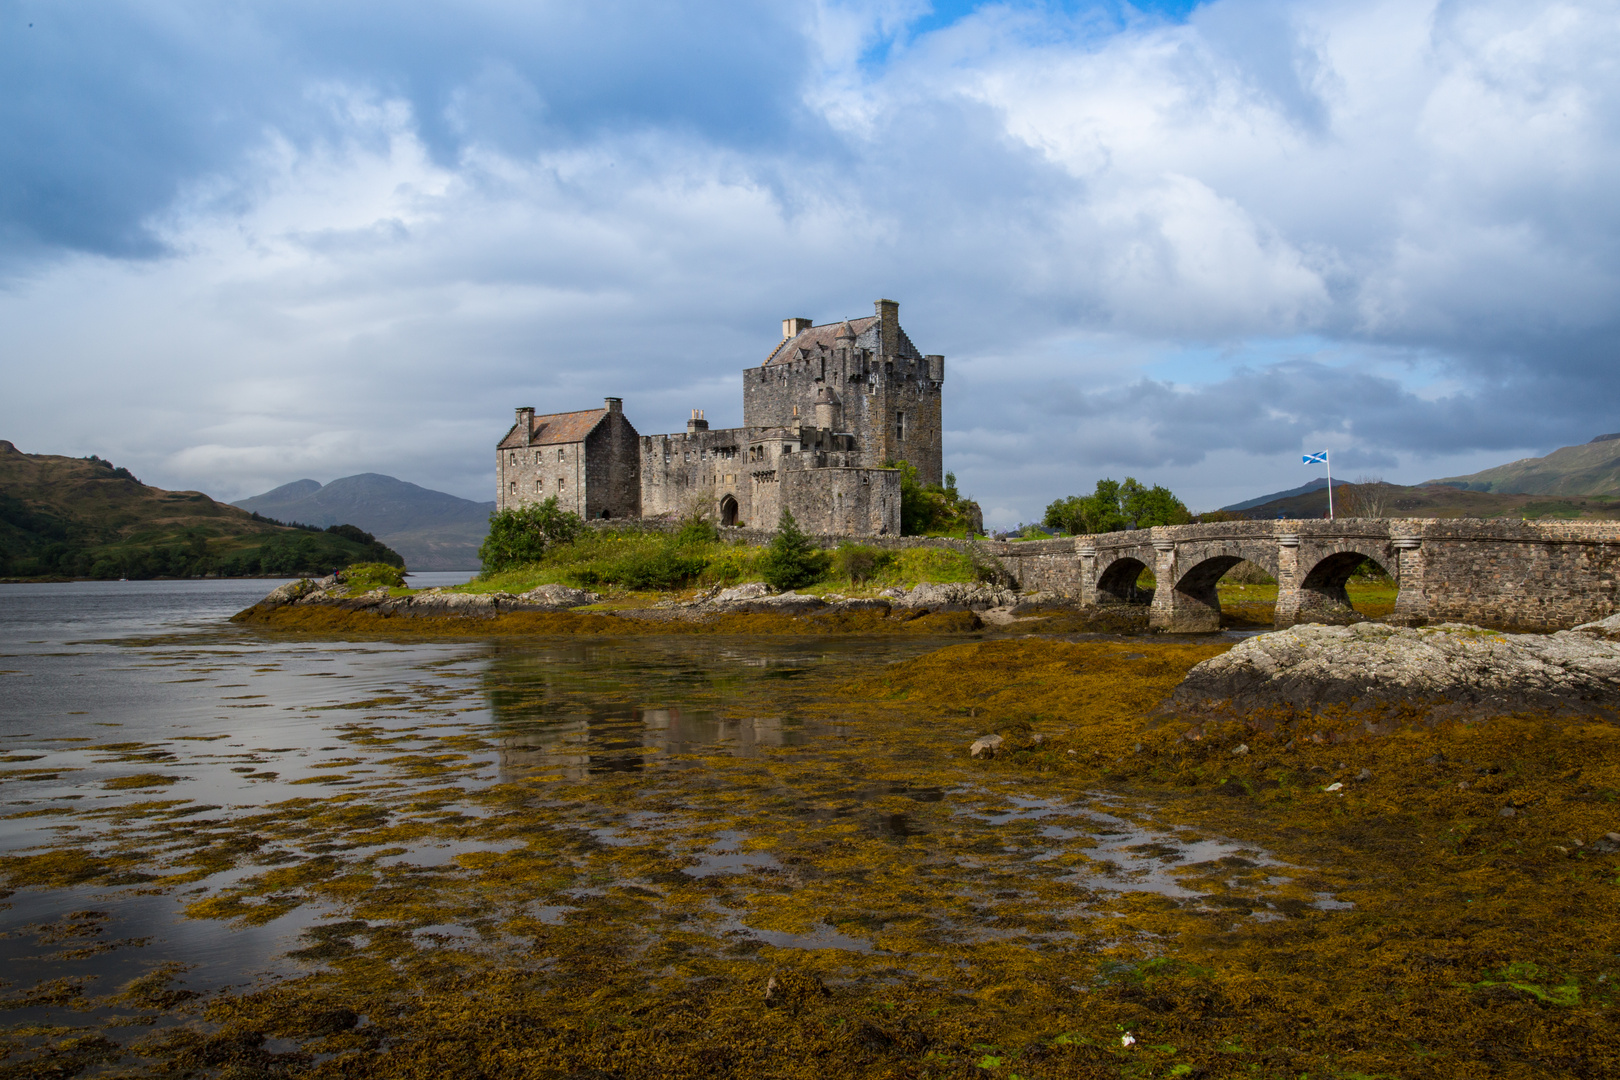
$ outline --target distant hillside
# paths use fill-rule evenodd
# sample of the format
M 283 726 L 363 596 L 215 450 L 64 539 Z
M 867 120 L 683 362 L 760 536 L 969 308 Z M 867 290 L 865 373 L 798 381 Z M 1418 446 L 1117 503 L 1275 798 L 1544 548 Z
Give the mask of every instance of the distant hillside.
M 1243 511 L 1269 503 L 1315 492 L 1324 491 L 1328 485 L 1327 477 L 1319 477 L 1306 484 L 1287 490 L 1257 497 L 1220 508 L 1222 511 L 1233 512 Z M 1333 485 L 1335 491 L 1349 482 L 1342 480 L 1334 480 Z M 1325 504 L 1325 494 L 1323 498 Z
M 1620 518 L 1620 498 L 1596 497 L 1562 498 L 1528 494 L 1507 494 L 1473 491 L 1445 485 L 1407 486 L 1379 483 L 1342 486 L 1335 480 L 1335 510 L 1338 517 L 1432 517 L 1436 518 L 1509 516 L 1519 518 Z M 1322 518 L 1327 510 L 1326 492 L 1320 489 L 1311 492 L 1282 498 L 1244 508 L 1236 513 L 1252 519 L 1286 518 Z
M 1429 481 L 1426 484 L 1441 484 L 1473 491 L 1571 496 L 1620 495 L 1620 433 L 1599 435 L 1588 443 L 1561 448 L 1544 457 L 1523 459 L 1472 474 Z
M 466 570 L 480 567 L 477 551 L 487 532 L 489 518 L 496 504 L 475 502 L 376 473 L 364 473 L 338 479 L 324 486 L 311 478 L 295 481 L 254 497 L 234 502 L 234 506 L 280 520 L 324 526 L 341 522 L 352 523 L 372 533 L 403 556 L 412 570 Z
M 144 485 L 127 470 L 93 456 L 87 459 L 22 453 L 9 441 L 0 440 L 0 576 L 128 578 L 274 575 L 329 572 L 334 568 L 367 561 L 399 562 L 399 555 L 346 522 L 328 531 L 285 527 L 216 501 L 201 492 L 173 492 Z

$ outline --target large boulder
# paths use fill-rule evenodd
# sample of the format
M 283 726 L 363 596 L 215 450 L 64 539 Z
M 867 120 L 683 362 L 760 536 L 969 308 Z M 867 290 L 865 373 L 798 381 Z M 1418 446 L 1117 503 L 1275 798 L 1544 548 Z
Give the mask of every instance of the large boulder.
M 520 602 L 553 610 L 561 610 L 601 602 L 603 597 L 593 592 L 558 584 L 545 584 L 518 595 L 516 599 Z
M 950 583 L 922 583 L 893 600 L 893 607 L 914 612 L 920 610 L 940 612 L 972 610 L 979 611 L 1018 604 L 1019 596 L 1016 592 L 986 584 Z
M 1171 707 L 1216 707 L 1239 712 L 1276 705 L 1314 711 L 1325 706 L 1424 706 L 1440 714 L 1476 714 L 1524 709 L 1555 711 L 1609 711 L 1620 704 L 1620 645 L 1588 632 L 1566 631 L 1548 635 L 1501 633 L 1459 623 L 1411 629 L 1366 621 L 1349 626 L 1305 625 L 1249 638 L 1227 652 L 1195 666 L 1165 704 Z

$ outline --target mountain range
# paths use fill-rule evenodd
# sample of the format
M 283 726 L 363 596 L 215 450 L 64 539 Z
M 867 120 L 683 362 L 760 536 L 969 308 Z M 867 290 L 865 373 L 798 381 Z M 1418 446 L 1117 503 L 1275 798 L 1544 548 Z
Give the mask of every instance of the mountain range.
M 1543 457 L 1526 458 L 1471 474 L 1428 481 L 1425 485 L 1443 485 L 1472 491 L 1570 496 L 1620 495 L 1620 432 L 1598 436 L 1583 444 L 1563 447 Z
M 231 505 L 278 520 L 320 526 L 349 522 L 377 536 L 378 540 L 402 555 L 411 571 L 450 571 L 478 569 L 477 551 L 486 534 L 494 502 L 474 502 L 381 474 L 363 473 L 334 480 L 324 486 L 314 479 L 300 479 L 253 497 L 235 502 Z

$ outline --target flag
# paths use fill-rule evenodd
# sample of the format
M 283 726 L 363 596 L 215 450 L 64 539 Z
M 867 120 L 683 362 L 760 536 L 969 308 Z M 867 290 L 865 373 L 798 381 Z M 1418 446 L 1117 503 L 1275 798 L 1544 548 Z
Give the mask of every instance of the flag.
M 1328 459 L 1328 451 L 1325 450 L 1314 454 L 1310 453 L 1303 455 L 1302 462 L 1306 464 L 1319 463 L 1326 463 Z

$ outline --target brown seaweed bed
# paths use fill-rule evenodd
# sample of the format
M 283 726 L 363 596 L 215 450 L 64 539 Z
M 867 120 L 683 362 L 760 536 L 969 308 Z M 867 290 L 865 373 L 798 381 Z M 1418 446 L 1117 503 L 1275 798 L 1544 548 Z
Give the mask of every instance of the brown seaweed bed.
M 1408 723 L 1377 739 L 1349 719 L 1272 716 L 1263 726 L 1206 724 L 1198 741 L 1154 708 L 1189 668 L 1230 641 L 862 638 L 788 642 L 711 636 L 580 640 L 503 637 L 388 687 L 300 708 L 295 745 L 277 747 L 275 704 L 245 689 L 236 730 L 147 741 L 72 741 L 4 756 L 7 821 L 35 830 L 1 857 L 10 925 L 1 1076 L 438 1077 L 1602 1077 L 1620 1074 L 1613 986 L 1620 973 L 1620 846 L 1600 838 L 1620 827 L 1620 744 L 1611 725 L 1515 715 L 1469 726 Z M 159 955 L 131 912 L 168 913 L 217 929 L 216 948 L 239 958 L 233 978 L 204 980 L 185 956 Z M 142 646 L 182 674 L 278 661 L 219 655 L 181 639 Z M 988 731 L 1008 735 L 1008 751 L 989 761 L 968 758 L 967 743 Z

